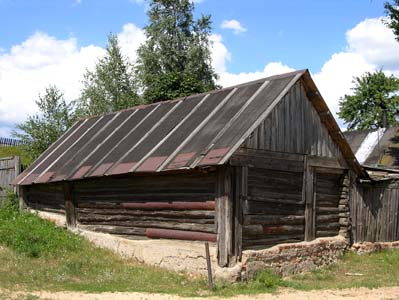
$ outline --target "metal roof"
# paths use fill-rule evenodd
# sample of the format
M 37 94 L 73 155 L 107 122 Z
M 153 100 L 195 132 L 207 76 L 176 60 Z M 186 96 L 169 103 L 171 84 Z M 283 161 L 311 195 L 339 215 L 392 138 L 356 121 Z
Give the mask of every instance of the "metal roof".
M 307 69 L 255 81 L 206 93 L 191 96 L 175 100 L 140 106 L 117 112 L 89 118 L 78 121 L 57 141 L 46 150 L 31 166 L 18 176 L 14 183 L 22 185 L 80 179 L 84 178 L 140 172 L 158 172 L 224 164 L 256 127 L 265 119 L 272 109 L 301 77 L 305 78 L 312 89 L 316 89 Z M 332 127 L 339 131 L 335 121 L 331 116 Z M 353 154 L 347 145 L 350 154 L 352 159 Z M 344 146 L 348 144 L 343 140 Z
M 344 135 L 361 164 L 367 166 L 376 167 L 399 168 L 399 127 L 392 127 L 394 128 L 381 129 L 348 131 L 344 132 Z

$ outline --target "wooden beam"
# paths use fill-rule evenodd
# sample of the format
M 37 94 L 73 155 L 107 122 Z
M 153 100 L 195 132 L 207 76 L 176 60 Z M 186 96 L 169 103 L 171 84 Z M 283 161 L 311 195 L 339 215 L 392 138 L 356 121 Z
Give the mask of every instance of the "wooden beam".
M 14 159 L 14 172 L 15 170 L 14 178 L 15 178 L 19 175 L 21 171 L 21 167 L 20 158 L 19 156 L 15 156 Z M 14 187 L 14 192 L 18 194 L 18 189 L 16 184 Z
M 340 169 L 346 169 L 348 168 L 346 162 L 342 162 L 335 158 L 324 157 L 314 156 L 308 156 L 307 159 L 307 164 L 313 167 L 329 168 Z
M 223 267 L 228 266 L 230 257 L 233 255 L 233 216 L 232 193 L 231 172 L 231 168 L 227 166 L 223 166 L 218 169 L 216 192 L 217 236 L 218 262 L 219 266 Z
M 27 208 L 28 207 L 27 194 L 27 187 L 22 185 L 18 185 L 16 186 L 17 192 L 18 197 L 19 195 L 19 206 L 20 210 L 23 210 Z
M 315 239 L 315 208 L 314 185 L 314 168 L 307 163 L 307 157 L 305 156 L 304 166 L 305 172 L 304 170 L 303 189 L 303 194 L 305 205 L 305 240 L 308 241 Z
M 73 184 L 70 182 L 64 182 L 63 190 L 64 190 L 65 211 L 66 215 L 67 227 L 70 228 L 75 228 L 77 223 L 76 220 L 77 220 L 76 211 L 75 201 L 73 193 Z
M 247 185 L 248 167 L 235 167 L 234 177 L 235 181 L 234 191 L 235 189 L 234 198 L 234 253 L 236 262 L 241 260 L 242 250 L 242 239 L 243 217 L 243 201 L 247 196 Z

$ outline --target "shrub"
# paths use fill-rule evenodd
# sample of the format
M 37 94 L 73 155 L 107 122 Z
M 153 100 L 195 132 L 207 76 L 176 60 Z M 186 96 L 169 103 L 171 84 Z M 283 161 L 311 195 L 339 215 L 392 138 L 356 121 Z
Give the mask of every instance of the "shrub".
M 265 269 L 260 271 L 259 271 L 254 279 L 251 283 L 255 288 L 262 288 L 273 289 L 283 285 L 283 281 L 280 276 L 276 274 L 273 270 L 269 269 Z

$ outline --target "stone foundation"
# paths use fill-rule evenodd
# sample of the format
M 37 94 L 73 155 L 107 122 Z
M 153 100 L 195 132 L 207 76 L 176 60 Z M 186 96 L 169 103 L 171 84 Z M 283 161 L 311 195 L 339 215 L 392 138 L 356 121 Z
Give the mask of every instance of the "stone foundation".
M 356 243 L 352 245 L 351 250 L 359 254 L 370 253 L 380 251 L 386 249 L 399 249 L 399 241 L 395 241 L 393 242 L 366 242 Z
M 347 248 L 347 239 L 341 236 L 327 238 L 320 238 L 310 242 L 304 242 L 288 244 L 282 244 L 263 250 L 249 250 L 243 251 L 242 258 L 242 279 L 246 280 L 253 277 L 258 270 L 269 268 L 273 269 L 277 273 L 283 276 L 309 271 L 313 269 L 335 263 L 344 253 Z

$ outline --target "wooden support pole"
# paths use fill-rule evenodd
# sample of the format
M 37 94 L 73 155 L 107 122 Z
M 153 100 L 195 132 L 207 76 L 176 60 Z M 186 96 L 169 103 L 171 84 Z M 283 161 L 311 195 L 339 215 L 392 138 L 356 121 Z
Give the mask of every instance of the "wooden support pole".
M 21 171 L 21 167 L 20 158 L 19 156 L 15 156 L 14 159 L 14 172 L 15 170 L 14 178 L 15 178 L 19 175 Z M 19 192 L 17 187 L 15 184 L 14 188 L 14 192 L 18 195 L 18 191 Z
M 209 248 L 209 244 L 210 243 L 206 242 L 205 243 L 206 260 L 207 266 L 208 282 L 208 286 L 209 290 L 212 290 L 213 288 L 213 279 L 212 275 L 211 262 Z
M 28 207 L 27 200 L 27 187 L 21 185 L 17 185 L 16 188 L 17 194 L 19 198 L 19 209 L 22 210 L 26 209 Z
M 233 211 L 231 187 L 231 169 L 227 166 L 223 166 L 218 169 L 216 193 L 216 203 L 217 225 L 217 244 L 218 262 L 219 266 L 223 267 L 228 266 L 230 257 L 233 255 Z
M 314 168 L 308 165 L 307 161 L 307 157 L 305 156 L 304 166 L 303 187 L 303 197 L 305 204 L 305 241 L 309 241 L 315 239 L 315 224 L 315 206 L 314 183 Z
M 63 187 L 64 191 L 65 211 L 66 215 L 67 227 L 70 228 L 75 228 L 77 223 L 76 219 L 76 210 L 73 192 L 73 184 L 69 182 L 65 182 Z

